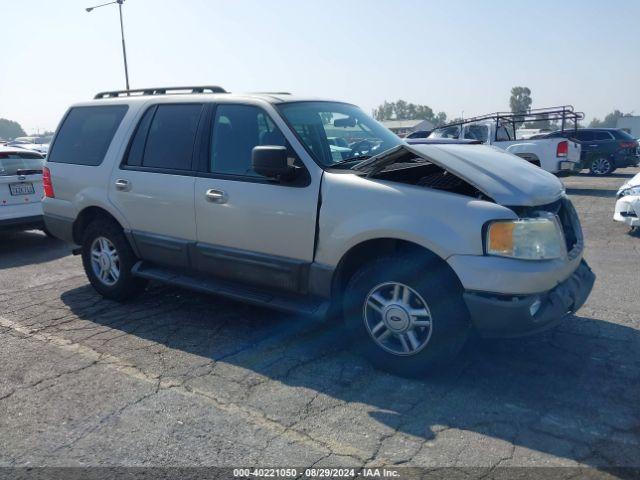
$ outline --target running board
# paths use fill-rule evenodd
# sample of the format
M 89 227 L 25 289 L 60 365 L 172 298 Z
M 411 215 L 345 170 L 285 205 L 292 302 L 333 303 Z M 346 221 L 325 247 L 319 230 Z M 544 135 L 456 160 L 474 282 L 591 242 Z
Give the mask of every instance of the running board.
M 295 313 L 322 319 L 327 315 L 330 305 L 329 300 L 316 297 L 296 295 L 280 292 L 264 290 L 254 287 L 249 287 L 236 283 L 223 281 L 204 274 L 186 272 L 158 266 L 141 261 L 138 261 L 132 269 L 132 274 L 137 277 L 154 280 L 192 290 L 222 296 L 243 302 L 275 309 L 290 313 Z

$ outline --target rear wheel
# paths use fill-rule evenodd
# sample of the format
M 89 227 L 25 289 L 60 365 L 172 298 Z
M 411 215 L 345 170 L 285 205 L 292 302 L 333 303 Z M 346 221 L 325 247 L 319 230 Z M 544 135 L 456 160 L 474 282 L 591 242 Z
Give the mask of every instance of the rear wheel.
M 348 283 L 344 298 L 345 322 L 359 350 L 377 367 L 399 375 L 413 377 L 437 373 L 453 360 L 464 344 L 470 332 L 470 324 L 460 285 L 446 268 L 433 261 L 420 262 L 406 257 L 390 257 L 378 260 L 361 268 Z
M 595 158 L 591 164 L 590 169 L 591 174 L 600 176 L 605 175 L 609 175 L 615 170 L 615 166 L 612 161 L 605 157 Z
M 122 301 L 132 297 L 139 293 L 145 288 L 147 281 L 133 276 L 131 270 L 137 259 L 126 238 L 120 226 L 108 219 L 99 219 L 92 222 L 86 229 L 84 233 L 82 247 L 82 259 L 84 268 L 91 284 L 100 294 L 106 298 L 118 301 Z

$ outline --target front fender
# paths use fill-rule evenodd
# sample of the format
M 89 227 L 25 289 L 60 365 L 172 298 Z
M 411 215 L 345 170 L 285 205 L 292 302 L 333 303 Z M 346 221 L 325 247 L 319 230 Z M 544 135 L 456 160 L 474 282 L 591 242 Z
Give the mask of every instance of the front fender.
M 483 250 L 482 239 L 484 223 L 496 219 L 510 219 L 518 217 L 512 210 L 494 203 L 456 194 L 405 184 L 364 178 L 349 174 L 336 174 L 326 173 L 322 188 L 322 202 L 318 224 L 318 242 L 316 250 L 316 261 L 331 266 L 336 266 L 344 254 L 353 247 L 368 240 L 388 238 L 408 241 L 426 248 L 445 260 L 453 254 L 482 255 Z

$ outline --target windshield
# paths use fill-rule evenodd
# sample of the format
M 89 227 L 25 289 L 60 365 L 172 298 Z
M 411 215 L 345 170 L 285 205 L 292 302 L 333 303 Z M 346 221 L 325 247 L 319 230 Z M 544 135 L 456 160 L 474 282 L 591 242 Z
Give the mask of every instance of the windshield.
M 289 124 L 294 130 L 311 155 L 322 165 L 330 167 L 339 163 L 364 159 L 403 144 L 402 140 L 370 117 L 357 107 L 352 105 L 334 102 L 296 102 L 279 105 L 279 109 Z
M 16 175 L 20 169 L 26 171 L 33 170 L 42 170 L 44 163 L 42 156 L 34 152 L 0 152 L 0 176 Z
M 460 126 L 450 126 L 448 127 L 444 127 L 440 129 L 435 130 L 430 134 L 429 138 L 439 138 L 458 139 L 460 135 Z

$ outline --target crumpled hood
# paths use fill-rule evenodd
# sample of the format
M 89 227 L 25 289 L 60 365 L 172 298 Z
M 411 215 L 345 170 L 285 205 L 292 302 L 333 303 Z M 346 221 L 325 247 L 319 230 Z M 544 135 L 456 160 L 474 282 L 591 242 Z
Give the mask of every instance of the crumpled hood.
M 564 192 L 563 184 L 552 174 L 518 157 L 499 149 L 482 145 L 402 145 L 360 163 L 353 169 L 365 172 L 370 175 L 380 171 L 408 152 L 420 157 L 437 165 L 464 180 L 498 203 L 507 206 L 535 206 L 548 204 L 560 199 Z

